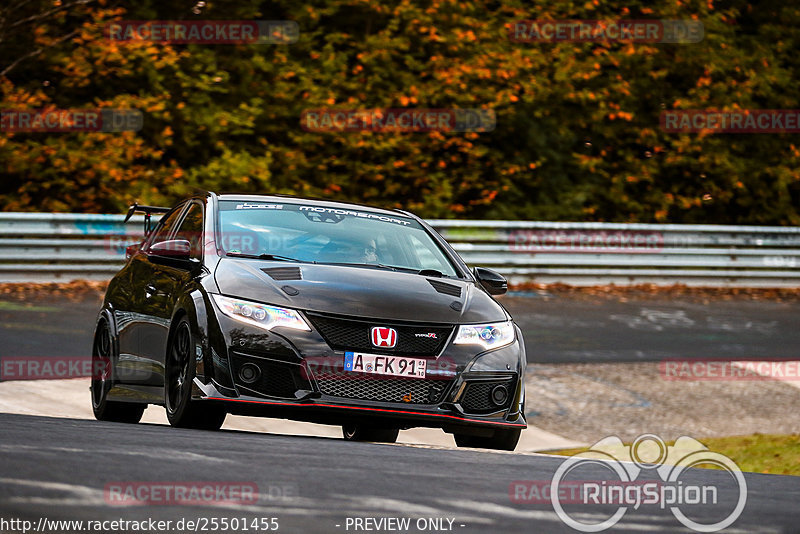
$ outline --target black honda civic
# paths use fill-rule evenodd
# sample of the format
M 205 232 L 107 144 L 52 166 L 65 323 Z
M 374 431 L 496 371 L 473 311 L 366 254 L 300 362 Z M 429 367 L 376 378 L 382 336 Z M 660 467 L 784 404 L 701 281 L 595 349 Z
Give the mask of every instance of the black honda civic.
M 524 405 L 525 348 L 521 333 L 506 310 L 491 296 L 505 293 L 508 282 L 497 272 L 477 267 L 471 271 L 450 245 L 423 220 L 405 211 L 294 197 L 207 194 L 186 199 L 172 209 L 133 205 L 128 213 L 145 212 L 145 239 L 127 249 L 127 263 L 109 284 L 94 336 L 93 356 L 102 371 L 92 377 L 91 394 L 94 415 L 101 420 L 138 423 L 147 404 L 163 405 L 172 426 L 219 430 L 227 414 L 275 417 L 341 426 L 347 440 L 394 442 L 400 429 L 432 426 L 453 434 L 458 446 L 513 450 L 526 423 Z M 152 214 L 162 215 L 153 229 L 149 223 Z

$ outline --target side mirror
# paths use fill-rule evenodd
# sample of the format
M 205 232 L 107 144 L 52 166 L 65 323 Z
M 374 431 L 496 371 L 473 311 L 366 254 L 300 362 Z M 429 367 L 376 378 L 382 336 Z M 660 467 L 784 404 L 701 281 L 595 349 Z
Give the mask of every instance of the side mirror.
M 491 269 L 480 267 L 474 267 L 473 273 L 480 284 L 490 295 L 501 295 L 507 292 L 508 286 L 507 279 L 499 273 Z
M 137 253 L 141 246 L 141 243 L 136 243 L 130 245 L 126 247 L 125 252 L 125 256 L 127 260 Z
M 198 261 L 191 258 L 191 243 L 187 240 L 179 239 L 159 242 L 150 246 L 147 252 L 149 260 L 154 263 L 174 267 L 181 269 L 192 269 Z
M 190 260 L 191 252 L 191 243 L 187 240 L 169 240 L 153 244 L 149 249 L 149 255 L 163 256 L 178 259 Z

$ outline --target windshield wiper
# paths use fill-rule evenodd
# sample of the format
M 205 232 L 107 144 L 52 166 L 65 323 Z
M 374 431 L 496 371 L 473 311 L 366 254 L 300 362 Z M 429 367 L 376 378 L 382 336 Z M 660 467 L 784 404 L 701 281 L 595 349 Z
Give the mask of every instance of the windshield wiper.
M 405 272 L 417 274 L 430 277 L 438 277 L 451 278 L 453 277 L 434 269 L 420 269 L 398 266 L 394 266 L 377 263 L 353 263 L 339 262 L 333 263 L 325 263 L 331 265 L 347 266 L 366 267 L 389 270 L 397 272 Z
M 338 262 L 322 262 L 322 264 L 329 265 L 342 266 L 365 267 L 380 269 L 384 269 L 394 271 L 402 270 L 406 270 L 405 268 L 399 267 L 390 266 L 378 263 L 374 263 Z M 413 268 L 411 271 L 416 272 Z
M 250 254 L 235 252 L 227 252 L 226 256 L 242 258 L 257 259 L 265 260 L 282 261 L 292 262 L 313 263 L 317 262 L 307 262 L 298 259 L 285 256 L 263 253 L 265 254 Z
M 440 278 L 445 277 L 450 278 L 450 276 L 446 275 L 440 271 L 434 269 L 427 268 L 416 271 L 419 275 L 430 277 L 438 277 Z

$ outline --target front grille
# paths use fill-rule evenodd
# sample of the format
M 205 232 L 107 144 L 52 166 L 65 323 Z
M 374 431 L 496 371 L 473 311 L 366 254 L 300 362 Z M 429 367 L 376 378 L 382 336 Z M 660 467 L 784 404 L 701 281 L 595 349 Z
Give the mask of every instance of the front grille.
M 466 412 L 475 413 L 487 413 L 499 411 L 507 407 L 511 400 L 514 394 L 513 387 L 514 379 L 499 381 L 483 381 L 469 382 L 463 395 L 460 403 Z M 498 385 L 505 385 L 509 393 L 508 400 L 504 405 L 499 406 L 494 403 L 491 398 L 491 390 Z
M 316 375 L 316 381 L 322 393 L 331 396 L 352 399 L 399 403 L 430 404 L 438 404 L 452 384 L 452 380 L 387 378 L 362 376 L 358 377 L 344 377 L 340 374 L 322 373 Z
M 423 326 L 391 323 L 378 320 L 348 319 L 313 313 L 306 313 L 313 325 L 331 347 L 336 350 L 355 351 L 367 351 L 375 353 L 390 353 L 406 355 L 435 356 L 439 354 L 452 333 L 453 327 L 449 325 Z M 391 350 L 377 348 L 372 345 L 370 339 L 370 329 L 375 326 L 382 326 L 394 328 L 398 335 L 396 346 Z
M 238 388 L 248 390 L 247 393 L 255 393 L 263 396 L 289 398 L 295 398 L 295 393 L 298 389 L 311 390 L 311 384 L 301 376 L 299 366 L 260 358 L 247 356 L 234 353 L 231 359 L 235 383 Z M 251 383 L 244 382 L 239 375 L 242 366 L 247 363 L 255 364 L 261 371 L 258 379 Z

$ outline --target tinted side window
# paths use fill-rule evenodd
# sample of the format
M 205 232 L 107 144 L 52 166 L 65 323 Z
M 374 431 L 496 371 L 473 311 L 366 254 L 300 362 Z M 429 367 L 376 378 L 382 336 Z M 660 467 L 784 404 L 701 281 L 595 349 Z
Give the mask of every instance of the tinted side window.
M 147 246 L 170 239 L 173 232 L 183 210 L 182 206 L 163 216 L 159 223 L 153 234 L 148 240 Z
M 189 241 L 191 245 L 192 257 L 200 259 L 202 257 L 203 229 L 203 208 L 194 202 L 189 209 L 174 239 L 184 239 Z

